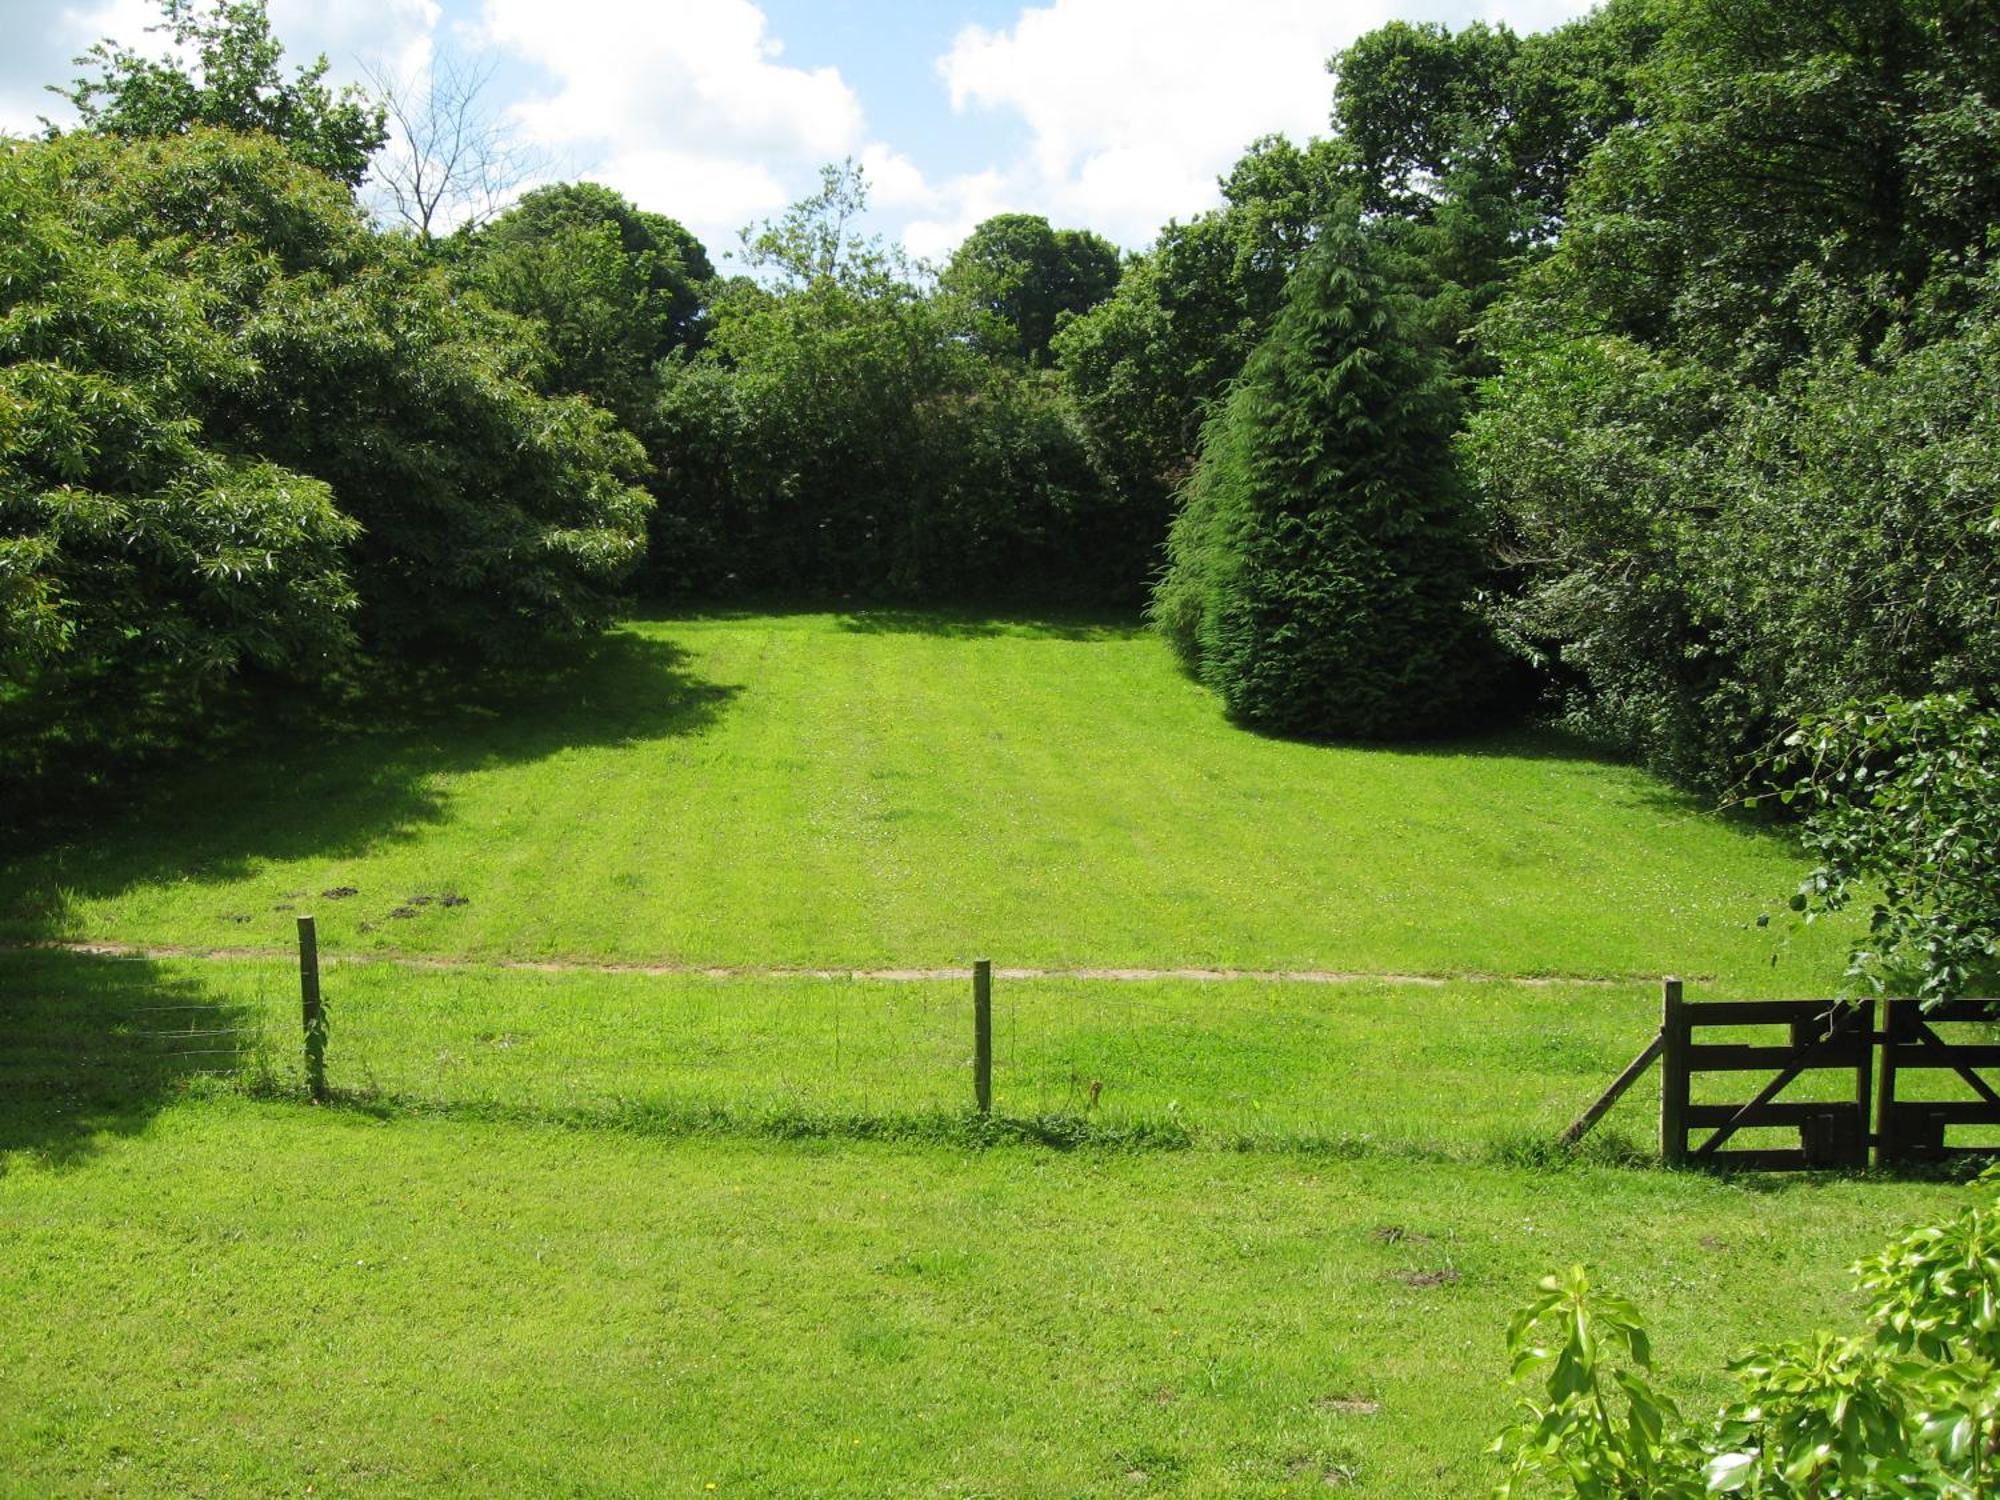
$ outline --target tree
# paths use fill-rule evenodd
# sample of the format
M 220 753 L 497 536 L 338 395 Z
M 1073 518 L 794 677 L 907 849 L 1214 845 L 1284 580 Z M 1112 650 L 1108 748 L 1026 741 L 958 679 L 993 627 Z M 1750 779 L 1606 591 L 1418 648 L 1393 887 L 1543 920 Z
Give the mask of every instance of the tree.
M 324 81 L 329 65 L 324 55 L 285 78 L 280 69 L 284 49 L 270 31 L 265 0 L 159 0 L 164 21 L 156 27 L 184 57 L 150 57 L 104 39 L 75 61 L 80 66 L 96 65 L 96 76 L 79 76 L 69 89 L 53 88 L 76 108 L 83 131 L 130 138 L 178 136 L 202 126 L 271 135 L 306 163 L 353 188 L 359 185 L 386 137 L 384 108 L 356 87 L 331 91 Z
M 1391 22 L 1363 36 L 1327 64 L 1337 78 L 1332 122 L 1351 159 L 1352 179 L 1366 211 L 1424 222 L 1457 195 L 1453 186 L 1470 171 L 1505 184 L 1506 195 L 1519 204 L 1525 243 L 1551 239 L 1562 221 L 1570 183 L 1589 154 L 1613 129 L 1634 117 L 1637 71 L 1658 45 L 1668 14 L 1658 0 L 1609 0 L 1586 17 L 1543 33 L 1520 38 L 1507 27 L 1475 23 L 1454 32 L 1436 23 Z
M 1471 604 L 1480 566 L 1469 509 L 1451 456 L 1456 404 L 1440 358 L 1410 331 L 1411 311 L 1356 222 L 1333 221 L 1292 279 L 1285 305 L 1222 411 L 1204 433 L 1202 453 L 1169 543 L 1170 566 L 1155 595 L 1153 612 L 1183 657 L 1241 721 L 1281 732 L 1326 737 L 1395 738 L 1432 732 L 1462 721 L 1481 696 L 1489 662 Z
M 1393 22 L 1365 35 L 1328 63 L 1337 78 L 1333 115 L 1344 160 L 1341 178 L 1371 217 L 1373 230 L 1408 259 L 1410 280 L 1423 303 L 1422 323 L 1476 403 L 1478 381 L 1497 371 L 1478 329 L 1485 312 L 1527 265 L 1546 253 L 1563 225 L 1570 183 L 1595 145 L 1634 115 L 1637 72 L 1656 47 L 1664 24 L 1659 0 L 1612 0 L 1579 21 L 1526 37 L 1478 22 L 1455 33 L 1438 24 Z
M 304 677 L 338 668 L 354 646 L 355 597 L 349 553 L 360 532 L 323 481 L 245 449 L 234 427 L 205 421 L 213 388 L 256 380 L 255 360 L 226 329 L 235 314 L 224 278 L 178 243 L 154 246 L 103 233 L 82 205 L 92 177 L 119 177 L 131 167 L 124 151 L 83 141 L 0 148 L 0 360 L 0 824 L 26 806 L 25 785 L 87 784 L 111 763 L 172 741 L 199 721 L 216 694 L 248 671 Z
M 715 274 L 703 245 L 679 223 L 663 215 L 642 211 L 611 189 L 587 182 L 548 186 L 529 193 L 463 247 L 463 276 L 499 306 L 539 323 L 552 355 L 545 385 L 557 393 L 589 396 L 616 413 L 629 430 L 644 433 L 654 395 L 653 367 L 675 350 L 697 348 L 703 337 L 707 289 Z
M 1086 230 L 1052 230 L 1046 218 L 1025 214 L 1002 214 L 982 222 L 955 251 L 941 279 L 944 287 L 965 298 L 993 323 L 982 342 L 992 352 L 1005 352 L 1038 366 L 1048 363 L 1050 342 L 1064 318 L 1082 314 L 1111 295 L 1122 271 L 1117 249 L 1101 237 Z
M 233 452 L 260 458 L 330 486 L 335 505 L 362 528 L 347 550 L 362 640 L 375 649 L 509 650 L 542 636 L 583 631 L 605 622 L 642 550 L 648 497 L 632 485 L 644 458 L 606 412 L 580 399 L 537 396 L 523 377 L 545 356 L 528 325 L 461 296 L 413 246 L 372 232 L 351 194 L 266 139 L 198 129 L 183 137 L 128 143 L 74 135 L 42 148 L 64 214 L 93 244 L 127 245 L 185 283 L 218 334 L 215 357 L 174 367 L 171 377 L 190 420 Z
M 1695 786 L 1731 795 L 1797 722 L 1854 701 L 1952 690 L 1991 696 L 2000 634 L 1994 396 L 2000 389 L 2000 282 L 1986 265 L 2000 193 L 2000 159 L 1990 129 L 2000 31 L 1982 11 L 1924 0 L 1853 0 L 1808 11 L 1763 0 L 1707 0 L 1672 9 L 1655 53 L 1633 74 L 1637 112 L 1576 173 L 1561 241 L 1516 280 L 1482 331 L 1505 368 L 1471 421 L 1467 449 L 1512 572 L 1494 613 L 1504 635 L 1553 673 L 1569 721 Z
M 1098 459 L 1136 503 L 1154 516 L 1154 537 L 1163 536 L 1173 487 L 1186 473 L 1210 410 L 1262 337 L 1279 306 L 1287 278 L 1339 197 L 1339 150 L 1325 141 L 1298 147 L 1276 135 L 1257 140 L 1221 183 L 1225 207 L 1164 228 L 1153 250 L 1130 263 L 1112 296 L 1059 329 L 1051 350 Z
M 1861 347 L 1871 346 L 1918 308 L 1925 284 L 1983 257 L 2000 205 L 2000 30 L 1988 9 L 1947 0 L 1842 0 L 1805 9 L 1771 0 L 1700 0 L 1671 8 L 1660 45 L 1636 76 L 1638 126 L 1608 139 L 1576 179 L 1573 231 L 1539 291 L 1593 327 L 1676 348 L 1767 388 L 1815 342 L 1804 278 L 1873 302 L 1872 314 L 1854 330 Z
M 540 159 L 486 105 L 494 64 L 469 65 L 447 54 L 432 60 L 422 75 L 398 79 L 378 70 L 370 72 L 391 131 L 387 147 L 376 160 L 374 175 L 396 221 L 428 248 L 445 229 L 478 228 L 499 214 L 518 187 L 539 169 Z
M 651 427 L 663 501 L 654 519 L 658 576 L 673 587 L 719 593 L 776 590 L 846 599 L 1131 599 L 1143 584 L 1150 538 L 1109 490 L 1049 379 L 1014 362 L 984 359 L 967 338 L 962 298 L 918 285 L 914 270 L 894 248 L 853 231 L 867 188 L 852 164 L 826 169 L 817 193 L 744 236 L 747 252 L 764 279 L 736 278 L 714 286 L 707 340 L 692 356 L 678 354 L 659 365 L 660 397 Z
M 853 229 L 866 204 L 866 180 L 852 162 L 824 168 L 819 191 L 744 235 L 746 260 L 768 274 L 762 283 L 743 278 L 717 290 L 701 364 L 726 370 L 728 398 L 739 414 L 728 459 L 715 465 L 679 452 L 667 455 L 669 475 L 688 463 L 726 470 L 738 571 L 772 585 L 818 592 L 919 592 L 937 580 L 919 553 L 920 513 L 938 494 L 935 414 L 977 390 L 983 363 L 961 338 L 950 309 L 915 286 L 912 270 L 897 250 Z M 689 393 L 718 394 L 711 379 L 668 367 L 665 404 L 668 427 L 691 436 L 714 430 L 708 421 L 695 422 L 680 404 Z

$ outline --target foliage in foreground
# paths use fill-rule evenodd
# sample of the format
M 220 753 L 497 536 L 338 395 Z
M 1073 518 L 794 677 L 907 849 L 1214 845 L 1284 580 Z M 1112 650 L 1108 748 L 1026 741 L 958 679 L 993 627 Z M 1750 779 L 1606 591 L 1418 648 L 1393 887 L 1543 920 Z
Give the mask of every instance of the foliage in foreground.
M 1595 1286 L 1581 1266 L 1543 1280 L 1535 1298 L 1515 1316 L 1508 1335 L 1515 1380 L 1540 1386 L 1494 1445 L 1509 1470 L 1496 1493 L 1500 1498 L 1566 1492 L 1587 1500 L 1688 1500 L 1717 1492 L 1789 1500 L 1964 1499 L 1991 1494 L 2000 1458 L 2000 1205 L 1990 1173 L 1979 1186 L 1981 1202 L 1941 1221 L 1917 1227 L 1853 1269 L 1870 1326 L 1865 1335 L 1816 1334 L 1806 1340 L 1752 1349 L 1731 1363 L 1742 1394 L 1707 1422 L 1689 1421 L 1652 1383 L 1650 1342 L 1635 1305 Z
M 1434 732 L 1462 719 L 1488 673 L 1471 604 L 1479 566 L 1469 512 L 1449 447 L 1456 407 L 1440 358 L 1410 331 L 1409 309 L 1356 227 L 1333 226 L 1291 280 L 1284 309 L 1212 429 L 1170 540 L 1170 566 L 1152 608 L 1180 655 L 1244 722 L 1291 733 L 1375 739 Z

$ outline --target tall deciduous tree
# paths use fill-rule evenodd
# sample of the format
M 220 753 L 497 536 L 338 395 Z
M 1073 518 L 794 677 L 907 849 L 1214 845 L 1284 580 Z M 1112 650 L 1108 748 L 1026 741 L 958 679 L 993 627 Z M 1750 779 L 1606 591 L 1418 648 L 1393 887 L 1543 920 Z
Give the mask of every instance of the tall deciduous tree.
M 994 352 L 1014 354 L 1037 366 L 1048 362 L 1050 342 L 1064 318 L 1084 313 L 1114 292 L 1121 272 L 1119 253 L 1107 240 L 1087 230 L 1053 230 L 1044 217 L 1026 214 L 1001 214 L 980 223 L 955 252 L 941 278 L 945 287 L 966 299 L 993 323 L 983 340 Z
M 495 64 L 473 65 L 447 53 L 433 58 L 421 72 L 400 78 L 380 69 L 369 71 L 393 133 L 375 163 L 376 195 L 396 224 L 428 248 L 440 235 L 455 229 L 478 229 L 499 214 L 516 191 L 540 167 L 541 155 L 517 136 L 494 110 L 488 91 Z
M 654 393 L 653 366 L 676 349 L 697 347 L 704 335 L 706 299 L 714 271 L 704 246 L 687 230 L 668 216 L 641 210 L 615 191 L 592 182 L 552 185 L 532 191 L 467 244 L 465 276 L 500 306 L 540 323 L 553 357 L 546 376 L 550 390 L 588 396 L 615 411 L 629 429 L 643 432 Z

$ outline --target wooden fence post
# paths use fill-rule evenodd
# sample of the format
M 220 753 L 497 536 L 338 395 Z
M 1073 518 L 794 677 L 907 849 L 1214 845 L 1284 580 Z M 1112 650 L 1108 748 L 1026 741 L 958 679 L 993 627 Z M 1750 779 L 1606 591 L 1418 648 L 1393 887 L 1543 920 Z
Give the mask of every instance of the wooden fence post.
M 305 1082 L 309 1096 L 315 1103 L 324 1102 L 327 1095 L 325 1061 L 327 1026 L 320 990 L 315 921 L 311 915 L 297 918 L 304 1043 Z
M 980 958 L 973 967 L 974 1029 L 974 1049 L 973 1064 L 975 1099 L 978 1112 L 983 1116 L 991 1114 L 992 1077 L 991 961 Z
M 1663 981 L 1662 1044 L 1661 1146 L 1663 1164 L 1677 1168 L 1685 1163 L 1687 1151 L 1686 1109 L 1689 1101 L 1689 1029 L 1683 1014 L 1683 987 L 1680 978 L 1668 977 Z
M 1905 1037 L 1907 1008 L 1915 1002 L 1897 998 L 1885 998 L 1881 1007 L 1880 1058 L 1880 1079 L 1875 1101 L 1875 1166 L 1885 1167 L 1899 1164 L 1900 1148 L 1895 1138 L 1897 1071 L 1897 1046 Z

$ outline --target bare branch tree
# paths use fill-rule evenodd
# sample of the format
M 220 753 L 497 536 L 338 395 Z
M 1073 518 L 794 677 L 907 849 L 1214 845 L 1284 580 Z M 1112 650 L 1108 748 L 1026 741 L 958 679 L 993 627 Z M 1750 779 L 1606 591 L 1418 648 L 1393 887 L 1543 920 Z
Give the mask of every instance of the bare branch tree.
M 376 159 L 374 175 L 385 210 L 428 246 L 440 234 L 466 225 L 477 227 L 500 213 L 520 186 L 545 167 L 543 155 L 520 140 L 488 102 L 485 91 L 493 76 L 493 64 L 470 64 L 445 54 L 421 72 L 399 80 L 377 66 L 367 69 L 368 77 L 381 96 L 391 130 L 390 142 Z

